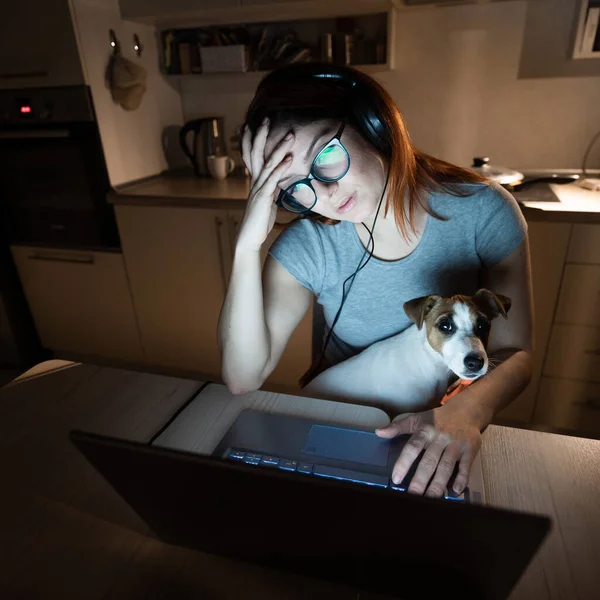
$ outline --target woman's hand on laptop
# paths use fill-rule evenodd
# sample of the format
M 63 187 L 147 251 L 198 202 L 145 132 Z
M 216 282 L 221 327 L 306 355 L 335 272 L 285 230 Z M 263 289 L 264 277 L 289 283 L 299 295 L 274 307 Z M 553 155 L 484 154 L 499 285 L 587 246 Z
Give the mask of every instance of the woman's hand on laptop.
M 451 477 L 457 462 L 460 466 L 452 488 L 455 493 L 461 493 L 467 485 L 472 464 L 480 448 L 482 439 L 478 424 L 459 403 L 448 403 L 443 406 L 427 411 L 399 416 L 387 426 L 375 431 L 379 437 L 392 438 L 402 434 L 412 434 L 403 449 L 395 464 L 392 475 L 394 483 L 399 484 L 403 480 L 413 464 L 425 448 L 424 454 L 408 488 L 409 492 L 432 497 L 440 497 L 444 495 L 447 484 Z

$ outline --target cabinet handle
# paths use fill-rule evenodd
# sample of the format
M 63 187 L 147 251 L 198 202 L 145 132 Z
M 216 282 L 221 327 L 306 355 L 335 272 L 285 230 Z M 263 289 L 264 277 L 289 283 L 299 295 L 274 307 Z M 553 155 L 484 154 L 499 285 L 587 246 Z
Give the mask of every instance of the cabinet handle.
M 43 71 L 38 71 L 19 72 L 7 73 L 0 73 L 0 79 L 18 79 L 23 78 L 46 77 L 49 75 L 49 72 L 45 70 Z
M 581 403 L 586 409 L 593 410 L 599 410 L 600 412 L 600 398 L 588 397 L 582 402 Z
M 224 261 L 222 240 L 221 231 L 223 224 L 223 220 L 219 217 L 215 217 L 215 222 L 216 230 L 218 245 L 218 250 L 223 290 L 224 296 L 227 290 L 227 285 L 225 271 L 225 265 Z
M 51 130 L 34 130 L 10 131 L 0 132 L 0 139 L 4 140 L 19 139 L 45 139 L 68 138 L 72 135 L 68 129 L 53 129 Z
M 597 356 L 600 356 L 600 348 L 596 349 L 587 349 L 583 352 L 586 354 Z
M 238 220 L 233 218 L 231 218 L 231 222 L 232 226 L 230 234 L 231 234 L 230 241 L 232 251 L 233 251 L 235 247 L 235 243 L 237 236 L 239 225 L 240 224 Z
M 33 254 L 26 257 L 30 260 L 35 260 L 55 262 L 60 262 L 80 264 L 94 264 L 94 259 L 93 255 L 84 256 L 76 257 L 58 256 L 38 254 Z

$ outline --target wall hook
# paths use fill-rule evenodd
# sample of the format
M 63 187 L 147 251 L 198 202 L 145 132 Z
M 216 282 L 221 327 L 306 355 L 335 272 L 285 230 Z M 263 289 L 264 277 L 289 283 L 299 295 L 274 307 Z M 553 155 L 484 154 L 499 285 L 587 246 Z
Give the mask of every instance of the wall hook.
M 112 48 L 113 55 L 118 55 L 120 52 L 120 44 L 116 35 L 113 29 L 110 29 L 109 32 L 110 40 L 110 44 Z
M 142 53 L 143 49 L 143 45 L 141 43 L 137 34 L 133 34 L 133 40 L 134 44 L 133 46 L 136 53 L 138 57 L 140 57 Z

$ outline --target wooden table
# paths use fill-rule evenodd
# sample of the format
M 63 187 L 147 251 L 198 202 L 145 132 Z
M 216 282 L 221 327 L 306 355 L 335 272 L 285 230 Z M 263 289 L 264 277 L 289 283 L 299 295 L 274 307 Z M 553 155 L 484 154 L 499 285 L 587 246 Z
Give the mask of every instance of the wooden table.
M 67 440 L 68 431 L 75 428 L 141 441 L 209 453 L 240 410 L 247 406 L 272 411 L 331 418 L 343 423 L 376 427 L 386 422 L 386 417 L 376 409 L 262 392 L 234 398 L 221 386 L 211 384 L 189 403 L 202 387 L 202 382 L 77 364 L 53 363 L 41 365 L 37 372 L 0 390 L 0 480 L 0 599 L 120 599 L 199 598 L 205 599 L 251 598 L 356 600 L 357 590 L 278 572 L 168 545 L 156 540 L 142 521 L 103 480 Z M 553 531 L 513 592 L 511 599 L 597 599 L 600 588 L 600 570 L 597 566 L 600 549 L 600 441 L 490 426 L 484 435 L 482 458 L 488 504 L 550 515 L 554 522 Z M 362 592 L 361 600 L 383 597 Z

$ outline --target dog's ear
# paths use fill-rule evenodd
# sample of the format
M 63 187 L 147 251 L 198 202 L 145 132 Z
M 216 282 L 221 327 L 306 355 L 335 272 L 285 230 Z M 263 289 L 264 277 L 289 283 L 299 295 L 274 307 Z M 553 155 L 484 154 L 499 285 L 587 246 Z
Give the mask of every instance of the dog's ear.
M 420 330 L 427 315 L 442 297 L 438 295 L 429 295 L 410 300 L 403 305 L 404 310 L 408 317 L 416 324 L 418 329 Z
M 492 319 L 501 314 L 506 320 L 507 314 L 511 306 L 511 299 L 500 294 L 495 294 L 489 290 L 482 288 L 477 291 L 473 297 L 474 302 L 488 318 Z

